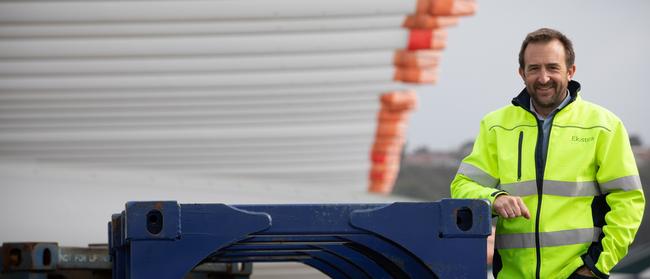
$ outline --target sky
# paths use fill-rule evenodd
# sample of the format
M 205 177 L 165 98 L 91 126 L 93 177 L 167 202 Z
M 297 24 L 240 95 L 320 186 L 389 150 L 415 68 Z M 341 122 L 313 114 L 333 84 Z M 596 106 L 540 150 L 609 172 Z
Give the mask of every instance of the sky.
M 650 127 L 647 123 L 650 119 L 650 93 L 647 85 L 650 78 L 650 1 L 642 0 L 618 1 L 590 0 L 573 0 L 525 1 L 517 0 L 479 1 L 479 8 L 474 16 L 462 18 L 458 25 L 449 29 L 447 45 L 442 57 L 437 84 L 418 88 L 419 108 L 412 113 L 408 130 L 407 151 L 423 146 L 436 150 L 455 149 L 465 142 L 472 141 L 478 132 L 480 120 L 485 114 L 509 104 L 511 99 L 523 89 L 524 84 L 517 72 L 519 47 L 526 34 L 542 27 L 549 27 L 561 31 L 573 41 L 576 57 L 577 70 L 574 79 L 582 84 L 582 98 L 607 108 L 621 118 L 629 133 L 639 135 L 645 147 L 650 146 Z

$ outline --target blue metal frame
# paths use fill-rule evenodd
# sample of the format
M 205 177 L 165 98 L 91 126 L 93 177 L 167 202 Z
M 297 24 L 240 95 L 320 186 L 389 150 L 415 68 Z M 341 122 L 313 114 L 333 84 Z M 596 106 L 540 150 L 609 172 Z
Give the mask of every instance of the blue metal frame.
M 110 259 L 108 247 L 104 245 L 93 245 L 86 248 L 82 247 L 63 247 L 53 242 L 4 242 L 0 248 L 0 279 L 37 279 L 58 278 L 62 279 L 87 278 L 111 278 L 112 264 Z M 227 278 L 232 279 L 237 278 L 242 279 L 249 278 L 252 271 L 252 263 L 208 263 L 197 266 L 185 278 Z
M 151 202 L 128 202 L 123 213 L 114 215 L 109 225 L 109 243 L 113 264 L 113 279 L 149 278 L 181 278 L 200 262 L 300 262 L 313 267 L 333 278 L 485 278 L 487 273 L 486 254 L 486 239 L 490 232 L 490 206 L 486 201 L 445 199 L 437 202 L 376 204 L 332 204 L 264 205 L 179 204 L 173 201 Z

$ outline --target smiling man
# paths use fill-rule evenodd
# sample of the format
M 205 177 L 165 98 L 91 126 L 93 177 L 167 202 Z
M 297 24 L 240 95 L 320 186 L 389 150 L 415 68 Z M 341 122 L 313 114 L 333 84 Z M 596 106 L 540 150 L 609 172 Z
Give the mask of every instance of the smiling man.
M 493 268 L 495 278 L 608 278 L 610 270 L 626 255 L 641 222 L 645 204 L 643 192 L 626 130 L 618 117 L 600 106 L 582 100 L 579 83 L 572 80 L 576 70 L 575 55 L 571 41 L 559 31 L 543 28 L 526 35 L 519 54 L 519 71 L 526 88 L 512 100 L 512 104 L 489 114 L 481 121 L 480 131 L 471 154 L 464 159 L 451 186 L 452 197 L 488 199 L 492 202 L 493 212 L 498 217 L 497 224 Z

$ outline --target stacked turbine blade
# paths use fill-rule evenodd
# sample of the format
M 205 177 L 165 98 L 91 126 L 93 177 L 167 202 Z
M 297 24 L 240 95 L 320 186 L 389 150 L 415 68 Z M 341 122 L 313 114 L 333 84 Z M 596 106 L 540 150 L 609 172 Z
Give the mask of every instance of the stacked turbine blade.
M 383 94 L 381 97 L 381 107 L 377 116 L 378 123 L 376 133 L 375 142 L 373 145 L 371 155 L 370 188 L 370 192 L 387 193 L 391 191 L 399 170 L 401 149 L 405 140 L 405 134 L 409 112 L 417 105 L 417 96 L 415 91 L 397 91 Z
M 402 26 L 408 30 L 408 42 L 404 49 L 397 49 L 394 54 L 393 64 L 395 68 L 393 80 L 398 82 L 420 84 L 434 84 L 438 78 L 438 67 L 442 51 L 446 47 L 447 35 L 446 28 L 457 24 L 459 16 L 473 15 L 477 6 L 473 0 L 418 0 L 415 12 L 406 17 Z M 371 167 L 369 177 L 369 191 L 384 194 L 391 192 L 399 171 L 401 151 L 405 142 L 408 114 L 417 104 L 416 92 L 412 91 L 394 91 L 382 95 L 375 140 L 371 150 Z

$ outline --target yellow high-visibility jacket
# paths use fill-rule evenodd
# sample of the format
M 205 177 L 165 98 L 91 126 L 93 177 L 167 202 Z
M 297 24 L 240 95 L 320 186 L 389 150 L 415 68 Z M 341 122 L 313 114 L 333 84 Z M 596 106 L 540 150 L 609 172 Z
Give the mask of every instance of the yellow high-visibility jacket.
M 546 162 L 542 164 L 542 125 L 530 109 L 530 98 L 525 89 L 513 100 L 513 104 L 488 114 L 481 122 L 480 131 L 471 154 L 464 159 L 451 185 L 452 198 L 469 198 L 488 199 L 491 203 L 501 193 L 521 197 L 531 213 L 530 220 L 521 217 L 508 219 L 498 217 L 493 265 L 495 278 L 566 278 L 584 264 L 599 278 L 608 278 L 610 270 L 626 255 L 641 222 L 645 204 L 643 191 L 627 133 L 620 119 L 606 109 L 581 99 L 579 82 L 569 81 L 571 102 L 554 115 L 549 135 Z

